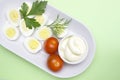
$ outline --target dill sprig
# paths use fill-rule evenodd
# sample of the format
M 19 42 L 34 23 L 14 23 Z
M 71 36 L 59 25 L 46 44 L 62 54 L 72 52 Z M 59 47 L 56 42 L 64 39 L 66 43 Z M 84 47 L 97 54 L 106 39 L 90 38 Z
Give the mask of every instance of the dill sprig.
M 60 18 L 60 16 L 58 14 L 57 17 L 55 20 L 56 21 L 54 21 L 49 25 L 46 26 L 50 27 L 54 35 L 57 36 L 64 32 L 64 31 L 68 26 L 68 25 L 71 21 L 73 19 L 69 19 L 69 20 L 64 18 Z

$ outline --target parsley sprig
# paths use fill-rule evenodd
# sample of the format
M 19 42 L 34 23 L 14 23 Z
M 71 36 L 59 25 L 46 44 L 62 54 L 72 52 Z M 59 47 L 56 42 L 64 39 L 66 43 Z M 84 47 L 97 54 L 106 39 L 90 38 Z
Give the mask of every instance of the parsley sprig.
M 29 18 L 29 16 L 34 15 L 41 15 L 45 12 L 46 4 L 47 6 L 47 1 L 40 1 L 36 0 L 38 1 L 33 2 L 32 7 L 29 13 L 28 12 L 29 7 L 28 6 L 25 2 L 22 4 L 20 11 L 21 16 L 24 20 L 27 28 L 28 27 L 30 29 L 34 28 L 32 27 L 36 28 L 40 26 L 40 24 L 33 18 Z

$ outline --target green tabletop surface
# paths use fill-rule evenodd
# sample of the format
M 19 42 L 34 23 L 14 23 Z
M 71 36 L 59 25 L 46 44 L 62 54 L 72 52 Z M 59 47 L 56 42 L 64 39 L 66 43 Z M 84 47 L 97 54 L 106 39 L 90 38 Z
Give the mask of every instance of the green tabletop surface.
M 0 80 L 120 80 L 120 0 L 48 0 L 48 3 L 61 11 L 78 20 L 79 21 L 81 21 L 86 24 L 92 33 L 94 38 L 96 42 L 96 50 L 94 58 L 90 66 L 81 74 L 71 78 L 65 79 L 61 79 L 53 76 L 44 71 L 39 68 L 28 62 L 6 49 L 0 45 Z

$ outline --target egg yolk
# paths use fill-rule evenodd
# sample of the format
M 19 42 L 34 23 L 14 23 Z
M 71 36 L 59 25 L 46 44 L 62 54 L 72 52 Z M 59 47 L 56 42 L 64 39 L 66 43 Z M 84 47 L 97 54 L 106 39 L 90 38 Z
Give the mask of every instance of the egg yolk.
M 40 16 L 36 16 L 35 18 L 37 22 L 39 22 L 41 24 L 45 23 L 44 22 L 44 18 L 41 14 Z
M 17 22 L 19 17 L 19 15 L 18 11 L 14 10 L 11 10 L 9 14 L 10 19 L 14 22 Z
M 15 29 L 11 28 L 8 28 L 6 31 L 6 35 L 11 38 L 13 38 L 14 37 L 16 33 Z
M 46 38 L 50 37 L 50 30 L 46 28 L 42 29 L 39 31 L 39 37 L 43 39 L 48 39 Z
M 30 49 L 34 50 L 38 48 L 39 46 L 39 42 L 36 40 L 30 40 L 28 44 L 30 48 Z

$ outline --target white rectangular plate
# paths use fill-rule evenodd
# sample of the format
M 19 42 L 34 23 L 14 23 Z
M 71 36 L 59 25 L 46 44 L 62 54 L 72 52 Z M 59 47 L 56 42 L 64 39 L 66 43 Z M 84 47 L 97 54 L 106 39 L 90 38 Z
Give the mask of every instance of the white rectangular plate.
M 72 19 L 72 21 L 69 26 L 68 29 L 69 31 L 81 36 L 83 36 L 86 40 L 87 41 L 89 50 L 88 51 L 88 55 L 84 61 L 79 64 L 75 65 L 70 65 L 65 63 L 62 70 L 58 72 L 53 72 L 48 69 L 46 65 L 46 61 L 48 56 L 49 55 L 45 53 L 44 50 L 40 51 L 39 53 L 34 55 L 35 54 L 30 54 L 23 46 L 23 42 L 25 38 L 26 37 L 20 36 L 20 38 L 16 41 L 11 41 L 7 39 L 6 38 L 3 33 L 3 28 L 7 19 L 6 18 L 6 10 L 10 9 L 8 8 L 13 8 L 20 7 L 23 2 L 28 2 L 32 3 L 32 0 L 1 0 L 0 5 L 0 9 L 1 13 L 0 14 L 0 21 L 1 25 L 0 30 L 0 44 L 6 48 L 11 51 L 15 54 L 23 58 L 28 61 L 37 66 L 41 69 L 57 77 L 63 78 L 67 78 L 75 76 L 83 72 L 90 64 L 93 58 L 95 50 L 95 43 L 93 38 L 90 32 L 85 25 L 80 22 L 79 22 L 72 18 Z M 50 20 L 55 20 L 55 19 L 58 14 L 62 17 L 64 17 L 68 19 L 70 19 L 71 17 L 68 16 L 60 11 L 49 5 L 48 5 L 46 9 L 45 15 L 47 15 L 49 21 Z

